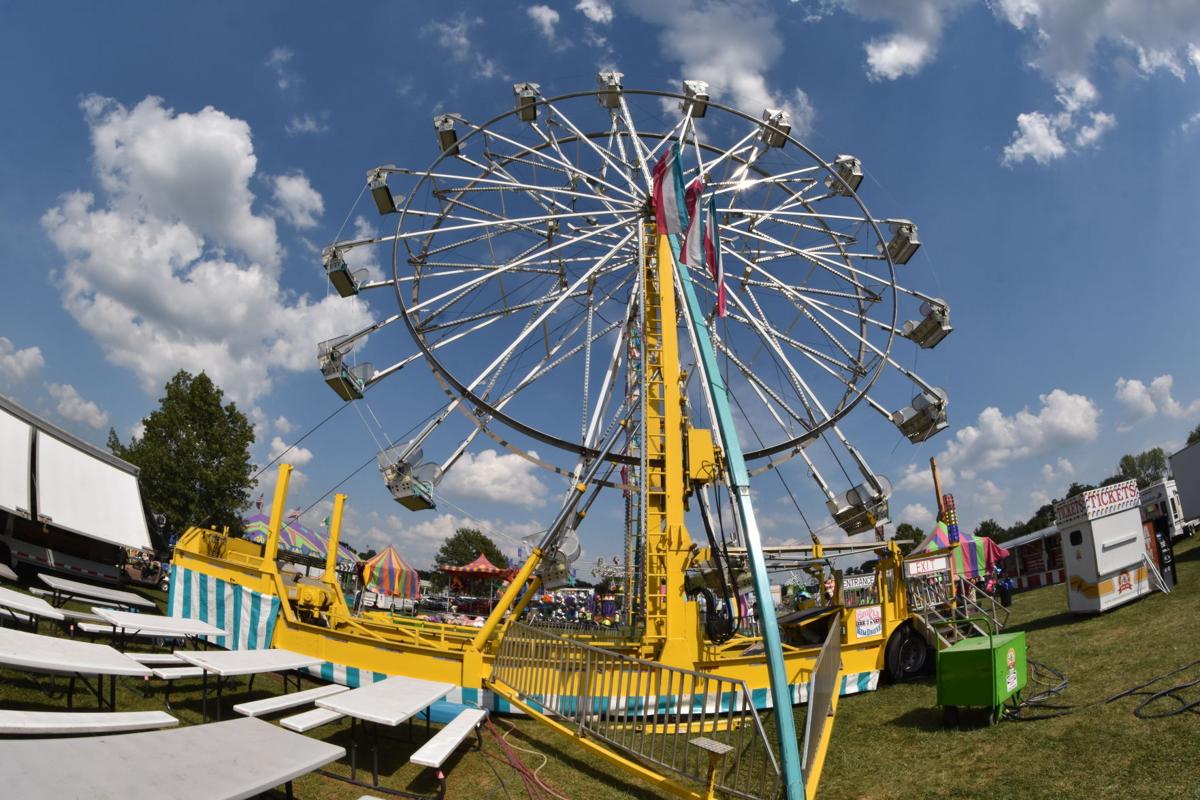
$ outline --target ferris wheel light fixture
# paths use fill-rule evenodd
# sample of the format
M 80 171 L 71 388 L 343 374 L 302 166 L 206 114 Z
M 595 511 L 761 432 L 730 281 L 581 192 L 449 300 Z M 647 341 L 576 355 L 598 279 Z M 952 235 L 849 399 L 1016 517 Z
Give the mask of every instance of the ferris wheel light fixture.
M 459 156 L 458 137 L 455 125 L 455 116 L 450 114 L 435 115 L 433 122 L 437 136 L 438 145 L 443 155 Z
M 706 81 L 692 80 L 684 80 L 683 85 L 683 91 L 686 99 L 682 101 L 679 108 L 693 118 L 703 118 L 706 114 L 710 97 L 709 92 L 709 85 Z
M 763 111 L 762 118 L 763 122 L 761 136 L 762 141 L 769 147 L 784 147 L 791 130 L 790 116 L 785 110 L 768 108 Z
M 934 298 L 922 302 L 920 309 L 922 316 L 922 320 L 910 320 L 905 322 L 901 330 L 901 335 L 911 340 L 924 349 L 932 348 L 945 338 L 953 329 L 950 323 L 950 314 L 948 306 L 942 299 Z
M 517 117 L 522 121 L 533 122 L 537 116 L 537 99 L 540 89 L 540 85 L 536 83 L 522 82 L 513 85 L 513 93 L 516 100 Z
M 619 108 L 623 89 L 622 81 L 623 73 L 612 70 L 598 72 L 597 81 L 600 91 L 597 95 L 598 100 L 603 107 L 610 109 Z
M 851 196 L 858 188 L 862 182 L 864 175 L 860 159 L 851 155 L 839 154 L 832 165 L 834 173 L 841 178 L 840 182 L 832 176 L 826 178 L 825 185 L 835 194 L 846 196 Z
M 886 246 L 886 252 L 893 263 L 900 265 L 907 264 L 911 258 L 917 251 L 921 245 L 918 236 L 917 226 L 909 220 L 901 219 L 897 220 L 889 220 L 888 224 L 892 234 L 892 238 Z
M 331 246 L 325 248 L 322 253 L 322 262 L 328 279 L 341 297 L 349 297 L 357 295 L 359 291 L 358 281 L 350 269 L 339 248 Z
M 909 440 L 914 443 L 924 442 L 937 433 L 948 427 L 948 417 L 947 413 L 948 399 L 946 392 L 942 388 L 935 387 L 930 391 L 924 392 L 913 399 L 912 404 L 893 413 L 892 421 Z
M 392 194 L 387 182 L 388 170 L 394 168 L 394 165 L 386 165 L 373 170 L 368 173 L 368 185 L 375 203 L 380 214 L 384 215 L 397 212 L 396 198 Z

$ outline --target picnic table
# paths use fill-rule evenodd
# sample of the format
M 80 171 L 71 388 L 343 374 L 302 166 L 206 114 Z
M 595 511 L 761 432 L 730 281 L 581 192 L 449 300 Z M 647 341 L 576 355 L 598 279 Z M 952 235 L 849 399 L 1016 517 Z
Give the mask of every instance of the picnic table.
M 6 564 L 0 562 L 0 579 L 14 583 L 18 581 L 18 575 Z
M 0 628 L 0 666 L 26 672 L 69 676 L 67 708 L 72 708 L 75 681 L 79 680 L 96 696 L 100 706 L 116 711 L 116 676 L 146 676 L 152 674 L 150 669 L 109 646 L 84 642 L 10 629 Z M 106 704 L 104 696 L 104 676 L 109 678 L 110 698 Z M 87 675 L 96 678 L 95 688 L 88 680 Z
M 262 720 L 246 717 L 223 722 L 158 731 L 83 738 L 32 739 L 0 741 L 0 764 L 4 764 L 4 796 L 33 800 L 156 800 L 169 796 L 173 800 L 238 800 L 254 797 L 284 783 L 289 799 L 292 795 L 291 781 L 343 757 L 344 748 L 281 729 Z M 152 765 L 148 772 L 131 765 Z
M 18 612 L 29 617 L 35 633 L 42 617 L 63 622 L 65 614 L 40 598 L 6 588 L 0 587 L 0 606 L 12 612 Z M 20 619 L 14 615 L 13 619 Z
M 187 618 L 154 614 L 136 613 L 101 607 L 93 607 L 92 611 L 103 620 L 112 626 L 114 647 L 124 651 L 127 636 L 153 636 L 165 638 L 181 638 L 189 640 L 195 644 L 200 636 L 227 636 L 228 632 L 203 621 Z
M 378 787 L 378 725 L 394 727 L 424 711 L 428 730 L 430 706 L 444 698 L 455 688 L 454 684 L 400 676 L 393 676 L 357 689 L 316 700 L 317 707 L 342 714 L 351 718 L 351 779 L 356 780 L 357 721 L 369 722 L 372 736 L 373 785 Z
M 202 700 L 203 718 L 207 721 L 208 685 L 208 674 L 216 675 L 217 697 L 217 720 L 221 715 L 222 689 L 225 678 L 234 676 L 276 672 L 284 674 L 285 693 L 288 687 L 287 673 L 324 663 L 324 659 L 306 656 L 283 649 L 266 649 L 202 651 L 175 651 L 175 655 L 184 661 L 202 669 Z M 296 680 L 299 689 L 300 677 L 297 673 Z
M 88 584 L 46 573 L 39 573 L 39 579 L 53 591 L 53 606 L 61 606 L 70 599 L 89 599 L 109 602 L 128 609 L 144 608 L 157 609 L 155 603 L 135 593 Z

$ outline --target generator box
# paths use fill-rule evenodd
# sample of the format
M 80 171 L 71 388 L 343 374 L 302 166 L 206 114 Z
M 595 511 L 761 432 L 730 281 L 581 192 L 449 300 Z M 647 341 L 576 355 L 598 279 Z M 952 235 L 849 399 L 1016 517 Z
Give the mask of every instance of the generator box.
M 1027 654 L 1025 632 L 1017 632 L 965 638 L 938 652 L 936 661 L 937 679 L 937 704 L 943 707 L 983 707 L 998 712 L 1003 703 L 1025 688 L 1027 681 Z

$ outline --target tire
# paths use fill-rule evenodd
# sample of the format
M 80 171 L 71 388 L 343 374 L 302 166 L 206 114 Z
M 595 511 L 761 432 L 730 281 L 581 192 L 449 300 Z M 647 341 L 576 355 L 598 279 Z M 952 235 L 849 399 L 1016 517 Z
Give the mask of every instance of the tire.
M 928 661 L 928 646 L 922 638 L 914 632 L 908 623 L 898 628 L 889 640 L 885 653 L 886 664 L 893 682 L 900 683 L 914 679 L 924 671 Z

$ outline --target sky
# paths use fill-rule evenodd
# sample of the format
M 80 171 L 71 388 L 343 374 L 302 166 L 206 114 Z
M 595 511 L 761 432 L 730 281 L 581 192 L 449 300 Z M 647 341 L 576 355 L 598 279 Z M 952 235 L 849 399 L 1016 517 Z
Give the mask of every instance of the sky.
M 1026 518 L 1075 480 L 1095 482 L 1114 472 L 1120 455 L 1160 446 L 1173 453 L 1200 419 L 1196 306 L 1200 225 L 1200 4 L 1170 0 L 817 0 L 738 2 L 582 0 L 547 4 L 364 4 L 0 3 L 0 101 L 11 111 L 0 131 L 0 251 L 6 255 L 0 305 L 0 391 L 99 445 L 111 427 L 127 441 L 177 369 L 205 370 L 256 424 L 255 462 L 264 465 L 341 405 L 315 369 L 315 344 L 396 312 L 386 296 L 344 300 L 331 292 L 321 270 L 320 249 L 336 239 L 384 229 L 363 187 L 367 169 L 390 162 L 424 170 L 437 156 L 431 117 L 452 110 L 483 119 L 510 109 L 514 81 L 538 81 L 547 95 L 590 89 L 600 68 L 620 68 L 628 87 L 677 90 L 682 78 L 708 81 L 714 99 L 756 115 L 766 106 L 789 109 L 796 137 L 827 160 L 848 152 L 862 159 L 867 178 L 858 191 L 873 212 L 917 221 L 924 247 L 903 273 L 905 282 L 949 301 L 955 332 L 935 349 L 904 357 L 950 397 L 950 428 L 921 446 L 851 421 L 856 445 L 895 486 L 891 518 L 929 528 L 935 506 L 926 463 L 936 456 L 965 527 L 991 516 L 1006 525 Z M 344 537 L 360 548 L 393 543 L 414 563 L 427 564 L 444 536 L 463 523 L 485 529 L 509 553 L 553 518 L 565 481 L 481 436 L 439 487 L 439 508 L 414 514 L 393 503 L 372 464 L 343 481 L 438 407 L 444 395 L 419 362 L 323 426 L 287 455 L 296 468 L 289 504 L 319 526 L 335 485 L 351 497 Z M 765 475 L 754 484 L 760 520 L 768 542 L 807 541 L 807 532 L 779 481 Z M 610 503 L 582 530 L 585 562 L 620 550 L 620 504 Z M 814 528 L 827 519 L 821 496 L 793 463 L 783 473 Z M 400 330 L 370 341 L 374 360 L 389 364 L 415 351 Z M 273 473 L 259 487 L 270 498 Z

